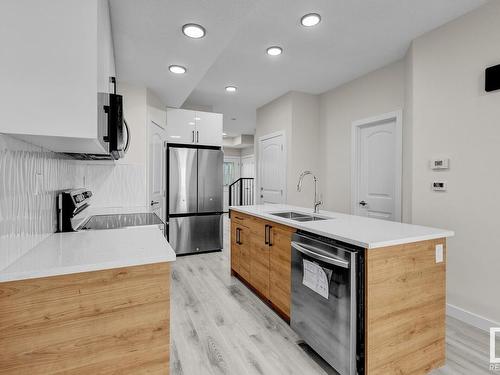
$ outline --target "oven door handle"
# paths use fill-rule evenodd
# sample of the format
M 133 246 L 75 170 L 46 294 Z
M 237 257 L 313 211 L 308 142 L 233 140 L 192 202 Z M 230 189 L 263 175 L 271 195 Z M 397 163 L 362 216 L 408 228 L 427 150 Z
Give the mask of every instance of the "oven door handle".
M 322 261 L 326 263 L 344 268 L 349 268 L 350 262 L 344 260 L 339 258 L 326 256 L 318 253 L 313 250 L 320 250 L 313 247 L 306 246 L 297 242 L 291 241 L 291 246 L 298 251 L 315 259 Z

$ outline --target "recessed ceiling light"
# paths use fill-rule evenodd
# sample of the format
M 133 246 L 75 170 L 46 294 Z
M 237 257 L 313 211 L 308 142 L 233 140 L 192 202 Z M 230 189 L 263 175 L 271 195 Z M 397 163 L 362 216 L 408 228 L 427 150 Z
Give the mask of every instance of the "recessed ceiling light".
M 199 117 L 195 117 L 194 119 L 195 121 L 199 121 L 202 119 Z
M 268 55 L 275 56 L 282 54 L 283 50 L 281 47 L 277 46 L 272 46 L 268 48 L 267 49 L 266 51 Z
M 190 122 L 187 124 L 191 125 L 195 125 L 195 122 Z
M 319 14 L 315 13 L 310 13 L 305 15 L 301 18 L 301 22 L 302 26 L 307 27 L 311 27 L 316 25 L 320 23 L 321 19 L 321 17 Z
M 228 136 L 226 135 L 228 134 L 223 132 L 222 135 L 224 136 Z
M 235 92 L 237 91 L 237 87 L 233 86 L 229 86 L 225 87 L 225 90 L 228 92 Z
M 205 28 L 200 25 L 192 23 L 188 23 L 190 24 L 185 24 L 182 28 L 182 32 L 187 36 L 191 38 L 197 39 L 202 38 L 205 36 L 206 32 Z
M 182 74 L 186 73 L 186 68 L 182 66 L 178 65 L 170 65 L 169 67 L 169 71 L 175 74 Z
M 173 135 L 171 136 L 170 137 L 170 138 L 177 139 L 181 138 L 182 137 L 177 135 Z

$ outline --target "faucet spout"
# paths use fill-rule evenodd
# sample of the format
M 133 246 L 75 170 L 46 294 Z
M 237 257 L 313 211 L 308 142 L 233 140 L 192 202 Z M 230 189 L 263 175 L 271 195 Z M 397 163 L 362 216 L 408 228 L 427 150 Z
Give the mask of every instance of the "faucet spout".
M 310 175 L 312 175 L 312 172 L 307 170 L 305 171 L 304 171 L 300 174 L 298 183 L 297 184 L 297 191 L 300 192 L 301 192 L 303 180 L 305 176 Z

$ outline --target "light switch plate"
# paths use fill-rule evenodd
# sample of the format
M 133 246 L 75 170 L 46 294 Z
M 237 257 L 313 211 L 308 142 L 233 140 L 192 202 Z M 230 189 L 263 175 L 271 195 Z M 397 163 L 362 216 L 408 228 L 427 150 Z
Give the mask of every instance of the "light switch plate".
M 442 244 L 439 244 L 435 246 L 435 259 L 436 263 L 440 263 L 444 261 L 444 249 Z
M 449 168 L 449 158 L 442 158 L 440 159 L 433 159 L 430 161 L 430 165 L 431 169 L 436 170 L 450 169 Z

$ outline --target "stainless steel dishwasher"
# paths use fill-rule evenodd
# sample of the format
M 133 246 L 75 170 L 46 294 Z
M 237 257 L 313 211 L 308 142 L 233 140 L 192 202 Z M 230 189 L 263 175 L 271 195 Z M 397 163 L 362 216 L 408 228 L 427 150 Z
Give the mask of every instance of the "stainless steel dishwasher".
M 363 266 L 363 250 L 359 248 L 307 233 L 297 232 L 292 239 L 292 292 L 291 327 L 303 340 L 341 375 L 352 375 L 364 373 L 364 349 Z M 319 279 L 317 286 L 314 286 L 315 277 Z

